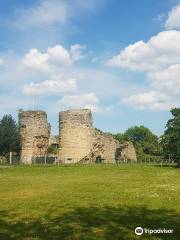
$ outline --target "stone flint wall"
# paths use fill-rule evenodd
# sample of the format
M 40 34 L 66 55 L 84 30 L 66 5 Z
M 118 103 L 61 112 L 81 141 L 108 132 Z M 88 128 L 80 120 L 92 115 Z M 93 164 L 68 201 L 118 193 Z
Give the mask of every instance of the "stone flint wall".
M 93 139 L 94 145 L 93 143 L 95 156 L 94 160 L 95 162 L 95 158 L 99 156 L 103 159 L 105 163 L 114 163 L 115 161 L 116 150 L 119 145 L 119 142 L 113 138 L 113 137 L 111 134 L 105 133 L 100 130 L 95 128 L 94 130 Z
M 90 110 L 86 109 L 82 109 L 80 110 L 72 110 L 64 111 L 59 113 L 59 127 L 60 133 L 59 131 L 60 140 L 59 159 L 63 161 L 65 161 L 65 163 L 72 163 L 78 162 L 88 154 L 92 148 L 93 141 L 92 120 L 92 115 Z
M 20 128 L 21 144 L 21 162 L 27 164 L 31 164 L 32 162 L 32 158 L 40 157 L 44 157 L 47 155 L 47 151 L 49 143 L 50 131 L 50 126 L 47 120 L 47 114 L 43 111 L 23 111 L 19 113 L 19 124 Z
M 129 161 L 137 161 L 135 149 L 132 143 L 128 142 L 121 144 L 116 140 L 114 138 L 111 134 L 105 133 L 100 130 L 96 128 L 94 128 L 93 130 L 92 128 L 93 134 L 93 143 L 92 147 L 89 152 L 80 162 L 85 163 L 90 163 L 97 162 L 98 157 L 99 158 L 105 163 L 114 163 L 120 161 L 128 162 Z
M 136 161 L 136 153 L 133 144 L 128 142 L 121 144 L 110 134 L 105 133 L 100 130 L 93 128 L 92 117 L 91 111 L 86 109 L 79 110 L 71 110 L 60 112 L 59 117 L 59 141 L 60 145 L 59 152 L 59 159 L 66 163 L 73 163 L 82 162 L 86 163 L 95 162 L 99 156 L 102 160 L 103 158 L 104 163 L 113 163 L 117 161 L 123 161 L 127 162 L 129 160 Z
M 83 162 L 87 163 L 92 162 L 96 162 L 97 158 L 102 158 L 104 163 L 113 163 L 117 161 L 122 161 L 126 162 L 130 160 L 133 161 L 137 161 L 135 149 L 132 143 L 128 142 L 121 144 L 110 134 L 105 133 L 100 130 L 93 128 L 92 115 L 91 111 L 87 109 L 82 109 L 78 110 L 72 110 L 64 111 L 59 113 L 59 138 L 50 136 L 50 126 L 48 122 L 46 113 L 42 111 L 24 111 L 19 113 L 19 120 L 21 140 L 21 162 L 24 163 L 31 164 L 33 158 L 47 156 L 47 150 L 49 145 L 54 144 L 58 146 L 59 142 L 59 150 L 57 153 L 58 159 L 64 163 L 72 163 Z
M 125 162 L 132 161 L 136 162 L 137 160 L 136 152 L 134 146 L 131 142 L 125 142 L 121 144 L 120 143 L 117 149 L 116 150 L 116 160 L 119 161 L 123 161 Z

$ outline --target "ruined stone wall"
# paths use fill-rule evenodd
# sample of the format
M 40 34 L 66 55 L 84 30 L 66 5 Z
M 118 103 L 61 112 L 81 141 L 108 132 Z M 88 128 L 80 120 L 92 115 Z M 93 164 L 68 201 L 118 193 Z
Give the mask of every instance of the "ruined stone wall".
M 116 159 L 117 163 L 119 161 L 129 162 L 127 161 L 135 161 L 135 162 L 137 161 L 137 157 L 135 149 L 133 143 L 129 142 L 125 142 L 121 144 L 120 143 L 117 149 L 116 150 Z
M 93 128 L 92 119 L 92 115 L 90 110 L 83 109 L 81 110 L 72 110 L 60 112 L 59 117 L 60 127 L 59 138 L 60 142 L 59 155 L 59 159 L 66 163 L 74 163 L 78 162 L 89 163 L 96 162 L 99 157 L 103 160 L 104 163 L 113 163 L 117 161 L 123 161 L 127 162 L 129 160 L 136 161 L 136 153 L 134 147 L 132 143 L 128 142 L 121 144 L 116 140 L 114 138 L 111 134 L 105 133 L 98 129 Z
M 43 111 L 23 111 L 19 113 L 19 124 L 20 128 L 21 144 L 21 162 L 27 164 L 31 164 L 32 162 L 32 158 L 38 157 L 42 157 L 46 156 L 49 142 L 50 132 L 50 126 L 47 120 L 47 114 Z
M 94 161 L 96 161 L 96 159 L 99 155 L 102 159 L 104 159 L 105 164 L 106 163 L 113 163 L 115 162 L 116 150 L 118 147 L 119 146 L 119 142 L 113 138 L 113 137 L 111 134 L 105 133 L 95 128 L 94 130 L 93 139 L 94 153 L 95 153 L 94 157 Z
M 132 143 L 128 142 L 121 144 L 110 134 L 105 133 L 93 127 L 91 110 L 81 109 L 79 110 L 72 110 L 64 111 L 59 113 L 59 136 L 50 136 L 50 126 L 48 122 L 46 113 L 42 111 L 24 111 L 19 113 L 19 119 L 21 142 L 22 149 L 21 150 L 21 162 L 23 163 L 32 164 L 32 158 L 47 156 L 47 152 L 48 146 L 53 145 L 59 147 L 58 151 L 54 154 L 49 154 L 56 157 L 64 163 L 75 163 L 79 162 L 88 163 L 96 162 L 99 157 L 103 160 L 104 163 L 113 163 L 117 161 L 122 161 L 126 162 L 129 160 L 137 161 L 135 149 Z
M 94 130 L 93 139 L 93 147 L 90 154 L 89 154 L 88 158 L 86 156 L 86 159 L 90 159 L 90 162 L 95 162 L 98 156 L 106 163 L 112 163 L 120 161 L 128 162 L 129 161 L 137 161 L 137 159 L 135 149 L 132 143 L 130 142 L 119 143 L 119 141 L 115 140 L 113 136 L 111 134 L 105 133 L 100 130 L 95 128 Z
M 92 118 L 92 115 L 90 110 L 86 109 L 83 109 L 79 110 L 72 110 L 64 111 L 59 113 L 59 127 L 60 131 L 59 134 L 60 138 L 59 159 L 65 161 L 65 163 L 78 162 L 87 155 L 88 155 L 92 148 L 93 142 Z

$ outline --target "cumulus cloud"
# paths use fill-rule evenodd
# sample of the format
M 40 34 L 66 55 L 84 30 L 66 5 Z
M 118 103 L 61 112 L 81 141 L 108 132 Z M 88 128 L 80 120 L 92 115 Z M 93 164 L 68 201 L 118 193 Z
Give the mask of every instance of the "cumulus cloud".
M 169 100 L 171 100 L 168 95 L 162 93 L 157 91 L 148 91 L 150 92 L 138 93 L 140 94 L 135 94 L 126 98 L 123 98 L 123 102 L 128 105 L 138 109 L 147 110 L 169 110 L 172 106 L 173 108 L 174 103 Z
M 26 95 L 57 95 L 69 93 L 73 93 L 77 91 L 77 88 L 76 79 L 71 79 L 64 81 L 66 80 L 57 79 L 59 80 L 49 80 L 43 81 L 39 83 L 31 83 L 23 87 L 23 93 Z
M 107 65 L 115 66 L 128 69 L 132 71 L 140 71 L 144 72 L 148 80 L 149 84 L 147 91 L 129 96 L 125 97 L 122 101 L 126 104 L 133 107 L 146 110 L 168 110 L 173 107 L 180 107 L 180 103 L 180 49 L 180 31 L 173 30 L 161 32 L 151 38 L 146 43 L 143 41 L 139 41 L 135 43 L 128 46 L 124 49 L 117 55 L 108 60 Z
M 168 29 L 180 29 L 180 5 L 175 6 L 168 14 L 168 17 L 165 23 L 165 28 Z
M 148 73 L 148 77 L 150 81 L 150 87 L 149 85 L 150 90 L 149 91 L 140 93 L 129 96 L 122 99 L 123 103 L 124 103 L 135 108 L 139 109 L 155 111 L 160 110 L 167 110 L 167 111 L 174 107 L 180 107 L 180 66 L 178 63 L 177 65 L 173 65 L 167 68 L 160 71 Z
M 28 53 L 26 54 L 25 55 L 22 60 L 22 64 L 25 68 L 29 68 L 30 70 L 41 71 L 45 72 L 49 70 L 49 66 L 48 63 L 49 57 L 47 53 L 42 53 L 37 49 L 30 49 Z
M 167 31 L 161 32 L 151 38 L 148 42 L 140 41 L 137 42 L 128 46 L 124 49 L 117 55 L 108 60 L 107 63 L 108 65 L 122 68 L 126 68 L 135 71 L 154 71 L 162 69 L 170 65 L 175 64 L 180 61 L 180 31 Z
M 65 96 L 59 101 L 59 105 L 62 110 L 70 109 L 85 108 L 90 109 L 94 112 L 98 112 L 99 110 L 99 105 L 98 107 L 99 101 L 99 100 L 97 96 L 94 93 L 90 92 L 92 93 L 87 93 L 76 95 L 69 95 Z
M 84 47 L 78 44 L 71 46 L 69 51 L 62 46 L 61 45 L 57 45 L 53 47 L 47 49 L 47 51 L 43 53 L 41 52 L 37 49 L 30 49 L 28 53 L 26 53 L 22 59 L 22 66 L 31 70 L 40 71 L 45 72 L 52 71 L 52 68 L 56 66 L 59 67 L 69 66 L 74 63 L 74 62 L 79 61 L 84 58 L 84 54 L 83 53 Z
M 149 78 L 151 81 L 151 86 L 156 89 L 169 94 L 170 95 L 179 95 L 180 97 L 180 64 L 175 64 L 177 65 L 172 65 L 169 67 L 163 70 L 155 72 L 149 73 Z
M 53 62 L 58 63 L 62 65 L 70 65 L 73 61 L 73 59 L 71 57 L 69 52 L 65 48 L 60 45 L 56 45 L 55 47 L 49 48 L 48 48 L 47 52 L 49 59 L 50 62 Z
M 165 69 L 159 71 L 148 73 L 148 77 L 150 81 L 150 90 L 146 92 L 131 95 L 131 96 L 125 98 L 124 97 L 122 101 L 126 104 L 135 108 L 146 110 L 169 110 L 174 107 L 180 107 L 180 64 L 175 64 L 177 65 L 172 65 Z

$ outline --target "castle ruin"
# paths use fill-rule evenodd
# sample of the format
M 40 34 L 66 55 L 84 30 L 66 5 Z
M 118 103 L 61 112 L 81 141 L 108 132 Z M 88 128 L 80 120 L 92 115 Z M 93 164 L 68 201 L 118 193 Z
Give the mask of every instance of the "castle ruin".
M 59 149 L 57 155 L 58 161 L 66 164 L 71 163 L 93 163 L 97 162 L 112 163 L 120 161 L 129 161 L 127 160 L 137 161 L 136 154 L 133 144 L 129 142 L 119 143 L 119 141 L 115 140 L 112 135 L 103 132 L 93 127 L 92 112 L 87 109 L 82 109 L 78 110 L 70 110 L 59 112 L 59 137 L 54 137 L 50 136 L 50 126 L 47 120 L 47 114 L 42 111 L 23 111 L 19 113 L 19 119 L 21 142 L 21 162 L 27 164 L 31 164 L 33 159 L 39 157 L 46 157 L 48 154 L 48 145 L 56 145 Z
M 93 125 L 92 120 L 92 116 L 91 111 L 86 109 L 81 109 L 83 110 L 72 110 L 64 111 L 59 113 L 59 140 L 60 138 L 59 145 L 60 145 L 59 152 L 59 159 L 63 159 L 65 162 L 69 162 L 73 159 L 73 162 L 78 162 L 86 156 L 92 148 L 93 142 L 93 134 L 92 127 Z
M 47 155 L 47 151 L 49 143 L 50 133 L 50 125 L 47 120 L 47 114 L 43 111 L 23 111 L 19 113 L 19 125 L 20 129 L 21 145 L 21 162 L 27 164 L 31 164 L 33 159 L 33 158 L 45 156 Z

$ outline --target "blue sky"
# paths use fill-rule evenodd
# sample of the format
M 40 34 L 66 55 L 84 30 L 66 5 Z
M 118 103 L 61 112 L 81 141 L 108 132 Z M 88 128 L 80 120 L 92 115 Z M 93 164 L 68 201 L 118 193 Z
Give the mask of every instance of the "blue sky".
M 62 110 L 85 107 L 92 109 L 94 118 L 94 125 L 102 130 L 110 132 L 124 132 L 128 127 L 142 124 L 148 127 L 158 135 L 162 134 L 166 123 L 170 116 L 169 110 L 173 107 L 179 107 L 180 97 L 180 1 L 174 0 L 137 0 L 68 0 L 30 0 L 26 1 L 18 0 L 0 1 L 0 118 L 4 114 L 11 113 L 17 120 L 17 111 L 20 107 L 25 110 L 34 109 L 41 109 L 47 111 L 54 135 L 58 130 L 58 112 Z

